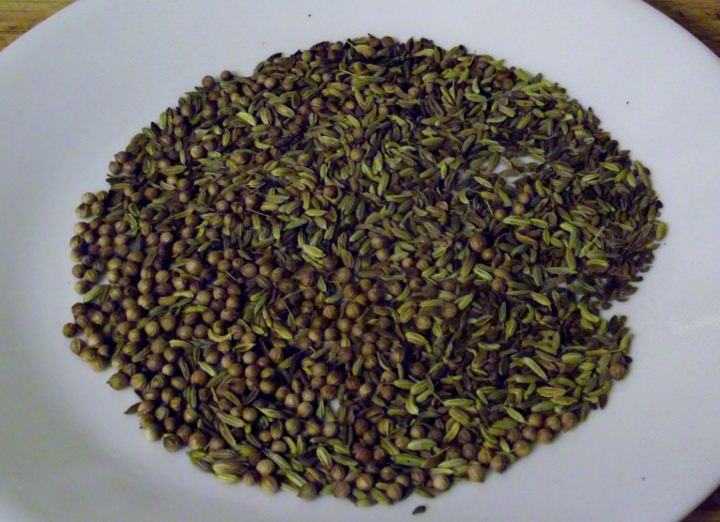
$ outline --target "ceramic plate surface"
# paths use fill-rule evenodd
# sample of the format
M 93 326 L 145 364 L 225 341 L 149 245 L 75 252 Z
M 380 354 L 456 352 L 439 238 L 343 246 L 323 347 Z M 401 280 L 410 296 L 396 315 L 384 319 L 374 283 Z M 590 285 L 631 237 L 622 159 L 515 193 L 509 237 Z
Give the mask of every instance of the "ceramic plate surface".
M 640 1 L 499 0 L 326 2 L 322 1 L 201 2 L 169 1 L 83 1 L 66 9 L 0 53 L 0 425 L 0 519 L 11 521 L 316 521 L 406 520 L 417 505 L 427 504 L 428 512 L 412 520 L 521 521 L 603 521 L 678 520 L 720 482 L 720 247 L 720 173 L 716 162 L 720 131 L 720 61 L 688 33 Z M 145 441 L 135 419 L 121 414 L 134 401 L 131 392 L 116 393 L 103 383 L 109 374 L 97 375 L 70 353 L 60 331 L 74 300 L 68 255 L 76 204 L 83 191 L 103 188 L 108 161 L 138 131 L 207 75 L 227 68 L 249 74 L 257 62 L 277 51 L 289 53 L 323 40 L 343 39 L 368 33 L 400 37 L 427 36 L 446 47 L 461 44 L 558 81 L 586 106 L 592 106 L 615 138 L 653 171 L 654 183 L 664 203 L 663 217 L 671 230 L 639 292 L 623 308 L 636 335 L 631 376 L 615 387 L 607 408 L 570 433 L 482 485 L 463 484 L 432 501 L 414 497 L 391 508 L 359 509 L 331 498 L 306 503 L 284 493 L 270 498 L 249 487 L 225 485 L 194 469 L 183 455 L 172 455 Z

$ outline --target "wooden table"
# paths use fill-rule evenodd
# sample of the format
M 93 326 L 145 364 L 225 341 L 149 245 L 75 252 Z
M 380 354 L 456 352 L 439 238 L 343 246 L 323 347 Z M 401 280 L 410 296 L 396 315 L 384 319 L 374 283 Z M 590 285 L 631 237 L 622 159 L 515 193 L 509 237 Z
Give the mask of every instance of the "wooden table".
M 651 4 L 672 18 L 694 34 L 720 57 L 720 0 L 646 0 Z M 72 2 L 72 0 L 0 0 L 0 50 L 9 45 L 12 41 L 37 24 Z M 720 487 L 709 498 L 690 515 L 682 522 L 720 522 Z

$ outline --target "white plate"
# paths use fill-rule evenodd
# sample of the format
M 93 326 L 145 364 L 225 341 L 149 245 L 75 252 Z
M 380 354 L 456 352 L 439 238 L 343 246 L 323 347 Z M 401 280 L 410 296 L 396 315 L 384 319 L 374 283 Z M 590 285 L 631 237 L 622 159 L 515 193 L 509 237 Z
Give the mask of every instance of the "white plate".
M 169 1 L 79 2 L 46 22 L 0 54 L 0 482 L 0 517 L 10 521 L 243 520 L 385 521 L 405 519 L 418 504 L 428 504 L 428 513 L 412 520 L 567 521 L 676 520 L 702 500 L 720 480 L 720 282 L 717 265 L 720 183 L 716 157 L 720 138 L 720 62 L 693 37 L 640 1 L 489 0 L 398 2 L 372 0 L 350 3 L 322 1 L 205 2 Z M 258 61 L 276 51 L 291 52 L 325 39 L 339 39 L 369 33 L 401 37 L 427 36 L 446 46 L 460 43 L 558 81 L 585 104 L 594 107 L 608 130 L 651 169 L 672 232 L 639 292 L 624 309 L 636 334 L 632 375 L 615 388 L 605 411 L 594 413 L 587 423 L 482 485 L 463 484 L 431 502 L 415 497 L 392 508 L 358 509 L 330 498 L 307 504 L 285 493 L 269 498 L 253 488 L 224 485 L 192 468 L 183 455 L 171 455 L 143 440 L 135 419 L 121 414 L 132 401 L 131 393 L 115 393 L 69 352 L 59 328 L 70 318 L 72 295 L 68 242 L 74 222 L 73 209 L 83 190 L 103 188 L 107 162 L 139 130 L 205 75 L 227 68 L 249 73 Z

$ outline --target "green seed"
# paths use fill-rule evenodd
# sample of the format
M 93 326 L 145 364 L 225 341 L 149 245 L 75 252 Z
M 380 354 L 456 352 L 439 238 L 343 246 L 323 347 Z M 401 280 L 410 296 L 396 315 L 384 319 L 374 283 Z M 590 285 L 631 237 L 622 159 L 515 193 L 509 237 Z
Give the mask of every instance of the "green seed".
M 115 368 L 107 384 L 117 390 L 130 386 L 140 401 L 131 409 L 148 437 L 173 452 L 187 444 L 192 464 L 227 483 L 259 484 L 264 491 L 286 490 L 306 499 L 329 493 L 363 506 L 393 503 L 415 492 L 431 498 L 462 478 L 482 483 L 488 469 L 498 472 L 531 452 L 533 442 L 547 443 L 606 405 L 613 382 L 627 375 L 632 334 L 624 317 L 603 313 L 615 301 L 629 299 L 667 232 L 648 170 L 614 142 L 595 116 L 554 82 L 460 47 L 445 50 L 420 37 L 404 42 L 369 36 L 269 58 L 248 78 L 224 70 L 217 78 L 209 76 L 135 136 L 108 166 L 108 190 L 82 195 L 70 245 L 76 291 L 83 295 L 63 329 L 73 352 L 94 369 Z

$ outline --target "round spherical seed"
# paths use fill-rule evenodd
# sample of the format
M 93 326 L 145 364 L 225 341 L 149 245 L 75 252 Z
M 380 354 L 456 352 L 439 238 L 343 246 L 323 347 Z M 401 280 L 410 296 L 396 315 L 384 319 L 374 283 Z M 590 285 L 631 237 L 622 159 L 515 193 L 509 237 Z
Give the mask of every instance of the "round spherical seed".
M 497 472 L 502 472 L 506 469 L 507 465 L 507 459 L 502 455 L 495 455 L 490 462 L 490 470 Z
M 601 332 L 586 319 L 617 297 L 628 295 L 631 280 L 651 261 L 650 241 L 639 246 L 640 260 L 628 261 L 622 249 L 645 241 L 632 237 L 634 230 L 652 230 L 659 205 L 641 173 L 632 176 L 643 181 L 631 194 L 618 184 L 597 184 L 589 201 L 579 176 L 567 176 L 567 186 L 529 182 L 532 167 L 513 161 L 518 177 L 509 180 L 479 158 L 475 140 L 438 138 L 437 127 L 453 124 L 454 133 L 486 124 L 485 117 L 469 110 L 475 100 L 463 100 L 456 122 L 435 122 L 417 106 L 446 105 L 447 91 L 468 92 L 479 78 L 503 114 L 517 113 L 485 129 L 489 141 L 497 133 L 541 140 L 532 97 L 515 87 L 525 81 L 513 70 L 469 54 L 464 48 L 434 52 L 433 43 L 420 39 L 405 48 L 390 38 L 369 38 L 351 43 L 325 43 L 290 57 L 276 57 L 247 79 L 225 71 L 163 114 L 164 122 L 140 132 L 109 166 L 110 173 L 129 179 L 118 189 L 82 195 L 72 251 L 79 291 L 91 293 L 65 333 L 84 336 L 71 341 L 73 351 L 97 370 L 111 360 L 118 373 L 109 384 L 118 388 L 126 381 L 142 396 L 142 426 L 162 429 L 171 449 L 180 441 L 199 451 L 234 452 L 226 439 L 252 434 L 261 447 L 246 458 L 252 467 L 242 478 L 253 483 L 268 477 L 263 488 L 278 489 L 277 476 L 255 473 L 267 452 L 288 456 L 300 436 L 308 455 L 341 439 L 355 441 L 345 452 L 360 464 L 332 479 L 346 481 L 361 497 L 368 485 L 378 499 L 397 500 L 410 485 L 442 484 L 446 475 L 414 472 L 395 462 L 390 474 L 385 439 L 400 449 L 443 447 L 446 460 L 479 458 L 468 465 L 467 477 L 478 481 L 488 464 L 496 470 L 498 455 L 483 446 L 483 433 L 470 423 L 458 429 L 452 423 L 464 417 L 463 390 L 473 396 L 489 382 L 575 379 L 581 363 L 607 368 L 603 379 L 624 377 L 630 358 L 618 353 L 603 367 L 596 356 L 564 352 L 556 367 L 533 357 L 534 343 L 555 342 L 534 318 L 538 309 L 552 322 L 564 313 L 563 345 L 587 346 L 584 340 L 600 334 L 608 345 L 617 344 L 628 329 L 616 318 Z M 564 255 L 542 257 L 545 235 L 558 236 L 556 214 L 572 213 L 566 202 L 592 207 L 605 198 L 624 214 L 597 212 L 593 248 L 611 250 L 560 275 L 544 271 L 563 267 Z M 508 462 L 527 453 L 531 441 L 546 442 L 578 422 L 576 413 L 540 414 L 515 406 L 528 423 L 502 430 L 513 454 L 500 455 Z M 556 284 L 602 285 L 604 274 L 614 282 L 611 297 L 584 312 L 550 309 L 535 286 Z M 619 162 L 610 139 L 576 140 L 574 132 L 547 136 L 569 171 L 603 157 L 604 166 Z M 438 72 L 437 79 L 409 78 L 402 67 L 394 79 L 366 85 L 345 81 L 345 73 L 359 79 L 417 49 L 428 49 L 412 58 Z M 543 98 L 563 100 L 559 114 L 573 115 L 573 130 L 603 138 L 595 118 L 550 82 L 543 86 Z M 511 422 L 502 408 L 508 406 L 492 392 L 480 398 L 488 403 L 486 426 Z M 336 396 L 353 403 L 354 423 L 326 417 Z M 402 148 L 385 147 L 383 137 L 373 137 L 367 106 L 382 130 L 391 125 Z M 437 415 L 422 426 L 389 412 L 416 410 Z M 483 162 L 488 169 L 455 182 Z M 635 228 L 614 225 L 619 220 L 634 219 Z M 322 88 L 305 98 L 309 82 Z M 305 480 L 321 482 L 309 468 Z M 443 85 L 445 73 L 458 85 Z M 435 450 L 417 450 L 427 460 Z M 610 242 L 604 230 L 617 230 Z
M 343 480 L 335 482 L 332 488 L 332 493 L 335 497 L 340 498 L 347 498 L 351 494 L 352 490 L 352 486 L 347 482 Z
M 438 474 L 432 477 L 432 486 L 435 490 L 440 492 L 445 491 L 449 488 L 451 484 L 450 480 L 448 476 L 444 474 Z

